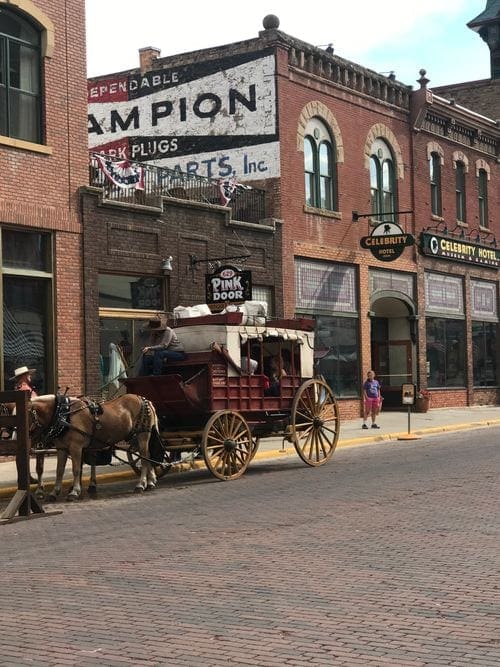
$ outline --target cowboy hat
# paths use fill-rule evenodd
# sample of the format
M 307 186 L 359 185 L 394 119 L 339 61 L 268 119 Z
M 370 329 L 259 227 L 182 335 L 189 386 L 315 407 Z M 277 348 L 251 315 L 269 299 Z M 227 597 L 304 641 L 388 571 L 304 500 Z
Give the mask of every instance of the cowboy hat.
M 145 331 L 162 331 L 166 330 L 167 326 L 163 319 L 159 317 L 154 318 L 150 319 L 144 328 Z
M 14 380 L 23 375 L 28 373 L 32 373 L 36 372 L 36 369 L 32 368 L 28 368 L 27 366 L 23 366 L 16 369 L 15 369 L 13 377 L 9 378 L 9 382 L 10 381 Z

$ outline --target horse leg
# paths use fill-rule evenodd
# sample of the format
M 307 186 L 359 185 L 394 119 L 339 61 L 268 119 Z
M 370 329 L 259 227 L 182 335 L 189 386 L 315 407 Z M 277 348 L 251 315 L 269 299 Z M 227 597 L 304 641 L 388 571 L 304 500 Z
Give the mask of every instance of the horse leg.
M 141 461 L 140 478 L 134 490 L 137 493 L 141 493 L 146 490 L 151 490 L 155 488 L 155 484 L 156 478 L 153 483 L 151 476 L 152 466 L 148 459 L 150 458 L 148 442 L 149 444 L 149 431 L 141 434 L 138 437 L 139 451 L 142 458 Z M 154 470 L 153 475 L 154 477 Z
M 35 491 L 35 497 L 42 500 L 45 496 L 45 492 L 43 484 L 43 476 L 44 468 L 45 452 L 37 452 L 36 457 L 36 465 L 37 483 L 37 487 Z
M 56 501 L 62 490 L 62 483 L 66 465 L 68 454 L 67 450 L 61 449 L 57 449 L 57 457 L 56 478 L 54 486 L 47 499 L 52 502 Z
M 82 448 L 77 446 L 72 446 L 70 449 L 70 454 L 72 462 L 73 485 L 66 499 L 69 502 L 80 499 L 82 494 L 81 477 L 82 479 Z
M 91 467 L 89 485 L 87 489 L 88 494 L 94 496 L 97 494 L 97 489 L 96 470 L 96 466 L 91 464 L 90 469 Z
M 156 488 L 157 480 L 156 474 L 153 465 L 150 465 L 150 468 L 147 477 L 147 490 L 153 490 Z

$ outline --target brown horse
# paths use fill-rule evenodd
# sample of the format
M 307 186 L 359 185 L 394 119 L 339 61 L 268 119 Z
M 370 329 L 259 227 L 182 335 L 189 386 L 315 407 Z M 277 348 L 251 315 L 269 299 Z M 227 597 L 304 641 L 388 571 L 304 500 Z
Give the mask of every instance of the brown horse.
M 49 499 L 54 500 L 60 495 L 65 466 L 68 456 L 72 459 L 73 485 L 66 500 L 80 499 L 82 467 L 84 450 L 88 452 L 112 451 L 117 443 L 124 441 L 140 455 L 142 462 L 140 469 L 140 478 L 135 488 L 136 493 L 155 488 L 156 476 L 150 461 L 150 440 L 152 433 L 158 433 L 158 425 L 156 412 L 152 403 L 146 399 L 135 394 L 125 394 L 111 400 L 98 403 L 86 397 L 73 397 L 58 395 L 45 395 L 31 399 L 29 410 L 30 434 L 33 447 L 40 451 L 49 446 L 57 448 L 57 459 L 56 482 Z M 39 487 L 43 488 L 41 484 L 41 475 L 39 475 Z

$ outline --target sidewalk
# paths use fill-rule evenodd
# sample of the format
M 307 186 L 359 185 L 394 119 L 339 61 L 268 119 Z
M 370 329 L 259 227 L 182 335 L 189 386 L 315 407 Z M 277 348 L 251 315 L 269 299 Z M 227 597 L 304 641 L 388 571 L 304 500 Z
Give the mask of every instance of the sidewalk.
M 431 434 L 500 425 L 500 406 L 474 406 L 463 408 L 454 408 L 432 409 L 425 413 L 412 413 L 408 422 L 408 411 L 392 412 L 382 412 L 379 418 L 380 430 L 361 430 L 362 418 L 341 421 L 338 447 L 352 446 L 401 439 L 410 439 L 407 435 L 424 437 Z M 0 462 L 0 498 L 12 498 L 17 488 L 17 474 L 15 461 Z M 260 441 L 256 459 L 272 458 L 284 454 L 295 454 L 294 447 L 287 442 L 283 445 L 282 438 L 267 438 Z M 113 467 L 105 466 L 99 468 L 98 481 L 101 483 L 136 477 L 127 464 L 119 464 Z M 55 479 L 56 458 L 53 456 L 46 459 L 44 480 L 49 488 Z M 173 467 L 176 471 L 188 470 L 191 466 L 187 464 L 181 464 Z M 71 466 L 67 465 L 65 479 L 69 479 Z

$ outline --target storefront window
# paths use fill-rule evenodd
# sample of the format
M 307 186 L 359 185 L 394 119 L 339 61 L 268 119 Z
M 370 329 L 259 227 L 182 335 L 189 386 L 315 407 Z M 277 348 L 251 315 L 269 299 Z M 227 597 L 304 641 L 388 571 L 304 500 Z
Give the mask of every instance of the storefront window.
M 4 269 L 24 269 L 48 272 L 51 272 L 51 238 L 49 234 L 43 234 L 27 232 L 21 232 L 5 229 L 2 232 L 2 264 Z
M 427 317 L 426 322 L 428 387 L 464 387 L 466 383 L 465 362 L 466 358 L 465 341 L 465 320 L 459 320 L 435 317 Z
M 337 396 L 359 396 L 359 322 L 357 302 L 357 274 L 354 266 L 325 262 L 303 258 L 295 258 L 296 303 L 301 305 L 296 314 L 316 319 L 315 347 L 314 354 L 316 372 L 323 375 Z
M 52 290 L 52 280 L 51 235 L 34 232 L 20 232 L 7 229 L 2 229 L 2 278 L 3 300 L 3 359 L 4 389 L 12 389 L 11 379 L 15 369 L 24 365 L 37 369 L 33 379 L 37 393 L 46 393 L 53 390 L 54 385 L 53 364 Z
M 158 277 L 145 277 L 102 274 L 99 277 L 99 306 L 102 308 L 112 308 L 140 310 L 164 310 L 163 287 L 162 279 Z
M 152 276 L 130 276 L 102 274 L 98 276 L 100 324 L 100 354 L 99 358 L 101 381 L 101 390 L 104 395 L 113 395 L 116 390 L 120 388 L 119 378 L 135 375 L 141 358 L 141 351 L 145 344 L 146 336 L 143 332 L 147 321 L 158 313 L 165 311 L 164 288 L 163 278 Z
M 140 362 L 142 349 L 146 343 L 147 335 L 144 328 L 148 320 L 143 318 L 139 319 L 100 317 L 100 364 L 101 384 L 106 393 L 113 393 L 113 389 L 119 386 L 119 378 L 136 375 L 137 367 Z
M 316 373 L 323 375 L 337 397 L 359 396 L 359 362 L 358 353 L 359 345 L 358 322 L 357 318 L 318 315 L 313 317 L 316 321 L 315 340 L 315 369 Z
M 497 356 L 498 352 L 497 343 L 497 336 L 498 324 L 491 322 L 478 322 L 472 322 L 473 369 L 473 382 L 475 387 L 494 386 L 498 385 L 497 374 Z

